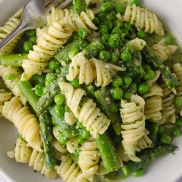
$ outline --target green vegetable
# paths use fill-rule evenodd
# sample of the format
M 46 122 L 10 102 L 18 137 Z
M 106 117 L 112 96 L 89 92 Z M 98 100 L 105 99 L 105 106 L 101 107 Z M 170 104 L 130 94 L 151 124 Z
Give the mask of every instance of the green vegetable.
M 14 67 L 19 67 L 21 66 L 24 59 L 28 59 L 28 55 L 26 54 L 10 54 L 6 55 L 0 56 L 0 65 L 8 66 L 10 65 Z
M 41 96 L 38 101 L 37 106 L 37 113 L 39 114 L 44 111 L 47 110 L 48 107 L 53 103 L 55 95 L 57 95 L 59 93 L 60 89 L 58 83 L 58 82 L 56 79 L 55 81 L 51 83 L 48 89 L 45 94 Z
M 103 163 L 103 165 L 106 170 L 106 171 L 110 172 L 118 170 L 119 166 L 118 157 L 116 153 L 116 151 L 108 134 L 104 133 L 105 134 L 99 135 L 99 136 L 96 140 L 97 146 L 101 156 Z
M 114 99 L 117 100 L 121 100 L 123 96 L 123 90 L 121 88 L 115 87 L 117 88 L 113 88 L 111 91 L 111 94 Z
M 54 167 L 56 164 L 55 152 L 52 144 L 53 143 L 53 139 L 51 133 L 52 133 L 51 130 L 52 129 L 51 124 L 51 120 L 48 113 L 46 112 L 42 113 L 41 113 L 39 117 L 40 129 L 40 133 L 41 139 L 43 143 L 44 155 L 46 168 L 51 169 L 49 168 L 54 168 Z
M 19 81 L 18 86 L 21 91 L 28 101 L 29 103 L 36 113 L 37 113 L 37 105 L 39 98 L 35 93 L 32 88 L 32 86 L 29 81 Z
M 55 123 L 57 127 L 58 126 L 63 135 L 67 138 L 69 138 L 79 135 L 79 132 L 76 126 L 77 125 L 70 125 L 64 121 L 64 117 L 60 115 L 57 114 L 55 110 L 55 106 L 52 106 L 52 107 L 48 109 L 54 121 L 54 125 Z
M 143 83 L 138 86 L 138 91 L 140 94 L 144 94 L 148 92 L 149 91 L 149 87 L 147 83 Z
M 105 61 L 109 61 L 111 57 L 109 51 L 103 50 L 101 50 L 99 54 L 99 59 Z
M 178 82 L 176 78 L 171 72 L 168 67 L 164 65 L 160 59 L 153 53 L 147 45 L 143 48 L 142 53 L 143 51 L 143 56 L 145 56 L 145 59 L 153 65 L 156 70 L 160 70 L 161 72 L 162 78 L 164 82 L 169 89 L 171 89 L 177 86 L 178 84 Z
M 110 108 L 110 106 L 115 105 L 114 101 L 110 96 L 109 92 L 106 87 L 102 88 L 96 91 L 94 94 L 95 97 L 97 102 L 99 103 L 100 107 L 106 115 L 111 121 L 111 124 L 113 129 L 118 136 L 121 132 L 121 128 L 120 126 L 121 124 L 121 120 L 119 114 L 115 113 L 112 112 Z
M 23 50 L 27 53 L 31 50 L 32 50 L 33 45 L 32 42 L 28 41 L 25 41 L 23 45 Z
M 86 4 L 85 0 L 73 0 L 73 8 L 75 13 L 80 14 L 83 10 L 85 13 L 86 9 Z

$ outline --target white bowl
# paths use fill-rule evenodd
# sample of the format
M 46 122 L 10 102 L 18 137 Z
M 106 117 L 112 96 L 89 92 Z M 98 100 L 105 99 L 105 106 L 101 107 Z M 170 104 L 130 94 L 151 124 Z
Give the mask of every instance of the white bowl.
M 25 182 L 61 182 L 60 178 L 55 180 L 50 180 L 43 177 L 38 173 L 33 172 L 33 169 L 28 167 L 26 164 L 21 164 L 9 159 L 6 154 L 8 150 L 12 150 L 14 147 L 14 143 L 17 132 L 15 127 L 11 123 L 4 119 L 0 117 L 0 174 L 4 176 L 7 181 Z M 180 148 L 174 155 L 170 154 L 154 162 L 147 170 L 144 176 L 138 178 L 130 177 L 121 182 L 176 182 L 182 175 L 182 136 L 174 140 L 174 144 Z M 182 45 L 182 0 L 143 0 L 142 3 L 146 7 L 157 14 L 160 18 L 164 20 L 167 25 L 178 39 L 180 44 Z M 14 13 L 24 4 L 29 0 L 0 0 L 0 18 L 1 16 L 0 26 Z

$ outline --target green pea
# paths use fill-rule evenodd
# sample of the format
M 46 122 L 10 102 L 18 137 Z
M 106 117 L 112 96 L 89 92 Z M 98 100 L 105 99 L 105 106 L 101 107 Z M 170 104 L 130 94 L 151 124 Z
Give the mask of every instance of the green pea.
M 161 134 L 166 132 L 166 127 L 163 125 L 159 125 L 158 129 L 158 133 Z
M 102 44 L 107 45 L 110 35 L 109 34 L 106 34 L 102 35 L 101 39 L 102 43 Z
M 34 46 L 37 42 L 37 37 L 35 36 L 33 36 L 29 38 L 29 40 Z
M 176 126 L 177 127 L 174 127 L 171 131 L 172 136 L 177 137 L 179 137 L 181 135 L 181 131 L 180 127 Z
M 90 132 L 88 131 L 84 128 L 81 130 L 81 134 L 80 134 L 83 139 L 86 139 L 90 137 Z
M 119 109 L 117 105 L 111 105 L 110 109 L 112 113 L 118 113 Z
M 149 91 L 149 87 L 147 83 L 143 83 L 138 86 L 138 91 L 140 94 L 144 94 L 148 92 Z
M 147 80 L 152 80 L 154 78 L 155 74 L 156 73 L 152 70 L 150 70 L 145 74 L 144 78 Z
M 83 28 L 79 28 L 77 32 L 79 37 L 84 39 L 87 38 L 88 34 L 88 33 L 87 29 Z
M 79 81 L 76 77 L 75 79 L 73 79 L 70 83 L 75 89 L 78 88 L 82 87 L 81 86 L 79 83 Z
M 106 12 L 100 11 L 97 16 L 98 17 L 100 21 L 104 20 L 106 16 Z
M 68 56 L 71 60 L 78 52 L 79 54 L 80 49 L 79 51 L 79 48 L 75 48 L 77 47 L 73 48 L 68 52 Z
M 145 39 L 147 34 L 146 33 L 144 30 L 140 30 L 137 32 L 137 36 L 142 39 Z
M 143 176 L 144 172 L 144 170 L 142 169 L 138 169 L 138 170 L 132 173 L 132 175 L 136 177 L 140 177 Z
M 58 68 L 55 70 L 57 74 L 60 74 L 61 73 L 61 69 L 59 68 Z
M 111 55 L 111 62 L 113 62 L 114 63 L 118 61 L 119 57 L 118 53 L 114 52 L 112 52 Z
M 161 135 L 160 140 L 162 143 L 166 144 L 170 144 L 171 142 L 171 137 L 168 135 L 164 133 L 164 134 Z
M 25 36 L 26 35 L 29 37 L 35 36 L 36 34 L 36 30 L 34 29 L 29 29 L 31 30 L 26 30 L 25 32 Z
M 129 46 L 126 46 L 124 50 L 130 52 L 132 54 L 136 51 L 134 49 L 131 45 L 127 45 Z
M 174 38 L 172 37 L 166 37 L 165 40 L 166 45 L 172 45 L 174 41 Z
M 79 144 L 81 144 L 85 142 L 85 139 L 83 138 L 79 135 L 75 137 L 77 138 L 76 139 Z
M 136 83 L 132 83 L 130 84 L 130 88 L 132 92 L 132 93 L 136 93 L 137 91 L 137 84 Z
M 120 100 L 123 96 L 123 90 L 120 88 L 117 87 L 113 89 L 112 88 L 111 93 L 112 97 L 116 100 Z
M 84 128 L 83 123 L 79 121 L 78 120 L 77 124 L 79 127 L 80 128 Z
M 182 99 L 179 97 L 175 97 L 173 101 L 173 103 L 176 107 L 180 107 L 182 104 Z
M 177 118 L 176 121 L 176 125 L 181 127 L 182 125 L 182 117 L 181 116 Z
M 124 14 L 125 12 L 125 8 L 121 6 L 117 6 L 119 7 L 116 7 L 116 11 L 121 14 Z
M 16 78 L 17 77 L 13 74 L 9 74 L 4 77 L 6 80 L 12 80 Z
M 62 133 L 59 139 L 59 142 L 64 145 L 68 142 L 68 140 L 70 139 L 66 138 Z
M 27 53 L 31 50 L 32 50 L 33 45 L 32 42 L 28 41 L 25 41 L 23 45 L 23 50 Z
M 57 77 L 56 74 L 52 73 L 47 73 L 46 75 L 46 79 L 48 83 L 52 83 L 55 79 L 56 80 Z
M 101 34 L 101 35 L 108 34 L 108 27 L 105 25 L 100 25 L 99 29 Z
M 43 90 L 45 86 L 43 83 L 40 83 L 36 85 L 35 88 L 35 94 L 41 97 L 43 95 L 44 91 Z
M 47 75 L 43 73 L 41 74 L 36 74 L 31 77 L 33 78 L 31 78 L 34 83 L 34 84 L 43 83 L 45 80 L 46 76 Z
M 123 93 L 123 99 L 127 100 L 131 100 L 130 99 L 132 95 L 132 93 L 131 92 L 127 92 L 127 91 Z
M 64 116 L 65 111 L 65 107 L 61 105 L 57 105 L 56 103 L 55 107 L 55 111 L 57 114 L 58 115 L 62 117 Z
M 48 65 L 50 70 L 55 70 L 59 68 L 60 66 L 60 64 L 57 60 L 53 59 L 49 61 L 49 65 Z
M 103 24 L 107 26 L 109 32 L 111 29 L 112 31 L 113 25 L 112 21 L 106 20 L 105 21 L 104 19 Z
M 112 31 L 112 34 L 116 34 L 121 35 L 122 32 L 120 28 L 118 27 L 114 27 Z
M 120 28 L 122 28 L 123 24 L 123 22 L 121 20 L 118 19 L 114 20 L 113 25 L 114 26 Z
M 56 96 L 55 94 L 54 101 L 57 105 L 62 105 L 65 101 L 66 100 L 64 95 L 62 94 L 57 94 Z
M 107 19 L 111 21 L 115 20 L 116 19 L 116 15 L 115 11 L 111 11 L 107 13 L 106 18 Z
M 109 52 L 105 50 L 101 50 L 99 54 L 99 59 L 105 61 L 109 61 L 111 57 L 111 56 Z
M 128 30 L 124 29 L 120 30 L 122 31 L 122 37 L 124 38 L 128 36 L 129 34 Z
M 113 6 L 112 5 L 110 2 L 107 2 L 103 3 L 100 9 L 100 10 L 104 12 L 107 11 L 111 10 Z
M 140 0 L 130 0 L 130 4 L 131 6 L 135 4 L 137 6 L 141 5 L 140 4 Z
M 121 58 L 124 62 L 128 62 L 131 61 L 132 57 L 130 52 L 128 51 L 123 51 L 121 54 Z
M 116 87 L 120 87 L 123 83 L 123 79 L 119 76 L 117 75 L 113 77 L 112 86 Z
M 127 86 L 131 84 L 132 82 L 132 78 L 128 76 L 124 76 L 123 78 L 124 82 Z
M 132 25 L 130 23 L 126 23 L 125 21 L 124 25 L 123 25 L 126 30 L 130 31 L 132 29 Z
M 120 36 L 119 38 L 118 34 L 112 34 L 109 39 L 108 42 L 109 46 L 111 49 L 115 49 L 119 47 L 120 43 Z

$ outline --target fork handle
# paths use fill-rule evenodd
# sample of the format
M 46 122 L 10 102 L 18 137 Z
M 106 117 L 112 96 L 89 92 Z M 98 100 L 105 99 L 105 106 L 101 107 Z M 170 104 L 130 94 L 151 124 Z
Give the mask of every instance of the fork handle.
M 1 41 L 0 42 L 0 51 L 4 48 L 16 37 L 24 31 L 30 29 L 35 28 L 27 25 L 28 24 L 21 23 L 9 34 Z

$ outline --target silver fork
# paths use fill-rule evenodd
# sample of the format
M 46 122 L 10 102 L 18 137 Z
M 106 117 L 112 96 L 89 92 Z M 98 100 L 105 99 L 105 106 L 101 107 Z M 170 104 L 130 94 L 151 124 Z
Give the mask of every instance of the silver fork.
M 43 26 L 46 22 L 46 18 L 51 7 L 54 6 L 55 6 L 62 9 L 66 7 L 72 0 L 32 0 L 28 3 L 27 3 L 23 9 L 23 11 L 20 24 L 9 34 L 1 41 L 0 42 L 0 51 L 5 47 L 18 35 L 24 31 L 30 29 L 32 29 Z

